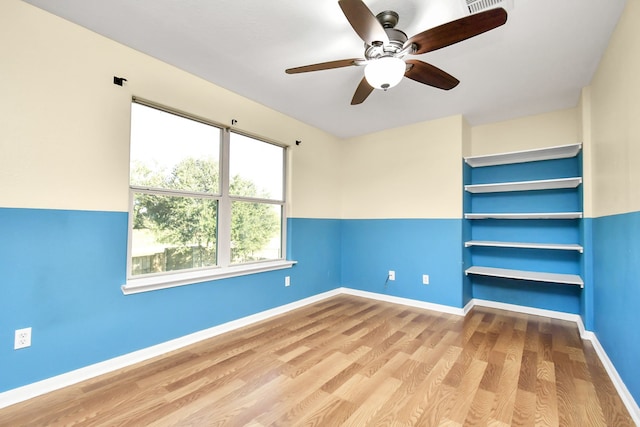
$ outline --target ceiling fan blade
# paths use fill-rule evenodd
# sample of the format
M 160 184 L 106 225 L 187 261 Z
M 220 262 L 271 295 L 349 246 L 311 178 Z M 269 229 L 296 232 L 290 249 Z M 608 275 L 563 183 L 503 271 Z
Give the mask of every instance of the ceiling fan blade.
M 355 105 L 360 104 L 366 100 L 366 99 L 374 89 L 373 87 L 368 84 L 367 80 L 363 77 L 354 94 L 350 105 Z
M 367 6 L 360 0 L 339 0 L 339 4 L 345 16 L 355 31 L 366 44 L 371 45 L 378 44 L 378 42 L 385 44 L 389 43 L 388 37 L 381 23 L 376 18 Z
M 445 90 L 449 90 L 455 87 L 460 83 L 459 80 L 442 70 L 430 64 L 417 60 L 407 60 L 406 63 L 410 65 L 405 73 L 405 76 L 415 81 L 434 87 Z
M 286 74 L 291 74 L 308 72 L 352 66 L 360 65 L 366 61 L 366 60 L 359 58 L 350 59 L 338 60 L 314 64 L 292 68 L 285 70 Z
M 507 21 L 507 12 L 501 8 L 497 8 L 462 18 L 433 28 L 413 36 L 405 44 L 406 47 L 414 43 L 416 50 L 413 54 L 420 54 L 436 50 L 462 41 L 486 32 L 502 25 Z

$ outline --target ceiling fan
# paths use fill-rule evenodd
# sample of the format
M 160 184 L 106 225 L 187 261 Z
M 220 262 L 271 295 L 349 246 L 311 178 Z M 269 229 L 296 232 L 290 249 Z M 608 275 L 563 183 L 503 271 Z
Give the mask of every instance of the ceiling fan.
M 410 38 L 402 31 L 395 28 L 400 17 L 393 11 L 384 11 L 375 16 L 361 0 L 339 0 L 338 2 L 345 16 L 355 31 L 365 43 L 364 58 L 357 58 L 338 60 L 291 68 L 284 71 L 288 74 L 293 74 L 330 69 L 352 66 L 365 66 L 364 76 L 357 88 L 351 101 L 351 105 L 362 104 L 374 89 L 386 90 L 398 84 L 405 77 L 430 86 L 445 90 L 449 90 L 459 85 L 459 80 L 442 70 L 432 65 L 416 59 L 404 59 L 408 55 L 418 55 L 433 51 L 468 39 L 503 25 L 507 19 L 507 13 L 503 8 L 492 9 L 449 22 L 417 34 Z

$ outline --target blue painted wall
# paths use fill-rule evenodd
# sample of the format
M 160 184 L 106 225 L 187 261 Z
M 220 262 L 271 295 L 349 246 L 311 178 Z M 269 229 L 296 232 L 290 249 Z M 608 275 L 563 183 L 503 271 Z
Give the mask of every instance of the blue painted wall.
M 0 392 L 60 374 L 310 296 L 338 287 L 340 283 L 340 222 L 335 220 L 309 219 L 289 219 L 288 248 L 292 258 L 299 262 L 294 268 L 126 296 L 119 290 L 125 279 L 126 259 L 127 213 L 33 209 L 0 209 L 0 325 L 0 342 L 5 343 L 0 349 Z M 30 326 L 34 329 L 32 347 L 15 351 L 9 343 L 13 342 L 12 330 Z M 285 275 L 291 276 L 291 287 L 284 288 Z
M 594 271 L 593 277 L 594 293 L 594 331 L 605 350 L 636 402 L 640 402 L 640 375 L 638 371 L 640 359 L 640 311 L 638 307 L 640 300 L 640 280 L 638 275 L 640 263 L 640 212 L 634 212 L 597 218 L 593 220 Z
M 579 286 L 507 279 L 470 275 L 467 280 L 471 282 L 472 294 L 474 298 L 583 315 L 590 300 Z M 582 219 L 549 220 L 484 219 L 480 220 L 465 220 L 465 240 L 529 242 L 546 243 L 584 244 L 584 236 L 588 228 Z M 465 255 L 465 264 L 478 266 L 579 275 L 590 277 L 588 270 L 592 266 L 584 255 L 576 251 L 486 247 L 474 246 Z M 575 189 L 559 189 L 530 191 L 464 194 L 464 212 L 483 213 L 572 212 L 582 212 L 582 185 Z M 471 168 L 465 164 L 465 184 L 481 184 L 563 178 L 581 176 L 582 154 L 569 158 Z
M 290 270 L 285 270 L 291 278 L 291 293 L 299 299 L 310 296 L 309 289 L 317 289 L 317 294 L 341 286 L 341 220 L 331 219 L 289 218 L 287 224 L 288 240 L 287 245 L 288 253 L 287 259 L 296 260 L 297 264 Z
M 581 261 L 581 273 L 584 283 L 584 287 L 581 294 L 580 305 L 580 313 L 586 329 L 590 331 L 594 331 L 594 316 L 595 312 L 594 287 L 593 279 L 594 273 L 594 258 L 593 235 L 593 229 L 594 219 L 590 218 L 584 218 L 581 222 L 582 245 L 584 249 L 583 255 Z
M 580 305 L 579 301 L 581 289 L 577 286 L 518 280 L 511 280 L 492 277 L 477 276 L 472 278 L 474 298 L 542 309 L 576 314 L 580 314 Z
M 4 325 L 0 342 L 12 343 L 12 330 L 33 326 L 33 346 L 16 352 L 9 344 L 0 348 L 0 392 L 31 383 L 342 286 L 461 308 L 465 303 L 462 238 L 463 219 L 374 219 L 350 220 L 289 218 L 288 223 L 288 258 L 299 262 L 290 269 L 126 296 L 119 289 L 125 278 L 127 213 L 33 209 L 0 209 L 0 291 L 0 323 Z M 528 283 L 519 288 L 497 279 L 475 277 L 473 292 L 474 297 L 582 314 L 583 304 L 594 305 L 594 330 L 636 400 L 640 400 L 640 381 L 636 372 L 640 351 L 640 312 L 636 308 L 640 295 L 636 268 L 640 263 L 640 243 L 628 237 L 640 235 L 640 212 L 588 220 L 586 227 L 593 228 L 593 248 L 594 254 L 593 293 L 586 302 L 577 287 Z M 386 282 L 388 269 L 396 271 L 396 281 Z M 430 274 L 431 285 L 426 286 L 421 283 L 422 274 Z M 286 275 L 291 276 L 291 286 L 285 289 L 283 282 Z
M 473 291 L 472 276 L 463 275 L 463 305 L 465 305 L 473 299 Z M 464 219 L 462 221 L 462 242 L 472 240 L 472 221 Z M 464 271 L 473 265 L 471 248 L 463 247 L 463 266 L 462 270 Z M 472 168 L 467 163 L 463 161 L 463 185 L 467 185 L 472 184 Z M 471 193 L 462 190 L 463 198 L 463 211 L 466 212 L 470 210 L 471 202 Z
M 462 219 L 355 219 L 342 221 L 342 282 L 343 286 L 355 289 L 457 307 L 463 307 Z M 386 281 L 389 269 L 396 272 L 396 281 Z M 422 285 L 422 274 L 430 275 L 430 285 Z

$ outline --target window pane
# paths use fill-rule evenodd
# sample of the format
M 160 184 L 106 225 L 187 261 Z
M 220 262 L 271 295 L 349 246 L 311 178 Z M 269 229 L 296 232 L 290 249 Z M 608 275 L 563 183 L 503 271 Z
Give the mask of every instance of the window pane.
M 252 197 L 276 200 L 283 200 L 283 175 L 284 149 L 280 147 L 232 132 L 230 138 L 230 194 L 235 196 Z
M 212 266 L 216 264 L 217 200 L 187 197 L 134 193 L 132 243 L 132 275 L 144 274 Z
M 281 258 L 281 237 L 282 209 L 281 205 L 235 201 L 232 205 L 231 246 L 231 262 L 235 264 L 253 261 Z
M 132 103 L 130 185 L 160 188 L 204 192 L 215 194 L 220 194 L 219 163 L 220 141 L 221 130 L 215 127 L 139 104 Z

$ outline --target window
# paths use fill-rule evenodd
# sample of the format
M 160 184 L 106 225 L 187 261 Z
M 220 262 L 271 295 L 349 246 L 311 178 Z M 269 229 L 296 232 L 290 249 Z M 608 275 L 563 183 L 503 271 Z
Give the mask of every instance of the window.
M 231 202 L 231 262 L 236 263 L 269 259 L 281 258 L 281 229 L 283 217 L 283 201 L 284 182 L 283 178 L 284 162 L 283 149 L 237 133 L 230 133 L 230 151 L 229 162 L 230 178 L 229 191 Z
M 134 101 L 132 105 L 130 161 L 130 210 L 128 284 L 138 278 L 166 276 L 170 274 L 205 271 L 204 278 L 213 269 L 226 271 L 230 269 L 239 272 L 252 269 L 241 267 L 250 263 L 279 260 L 283 258 L 285 196 L 284 191 L 285 148 L 219 127 L 207 122 Z

